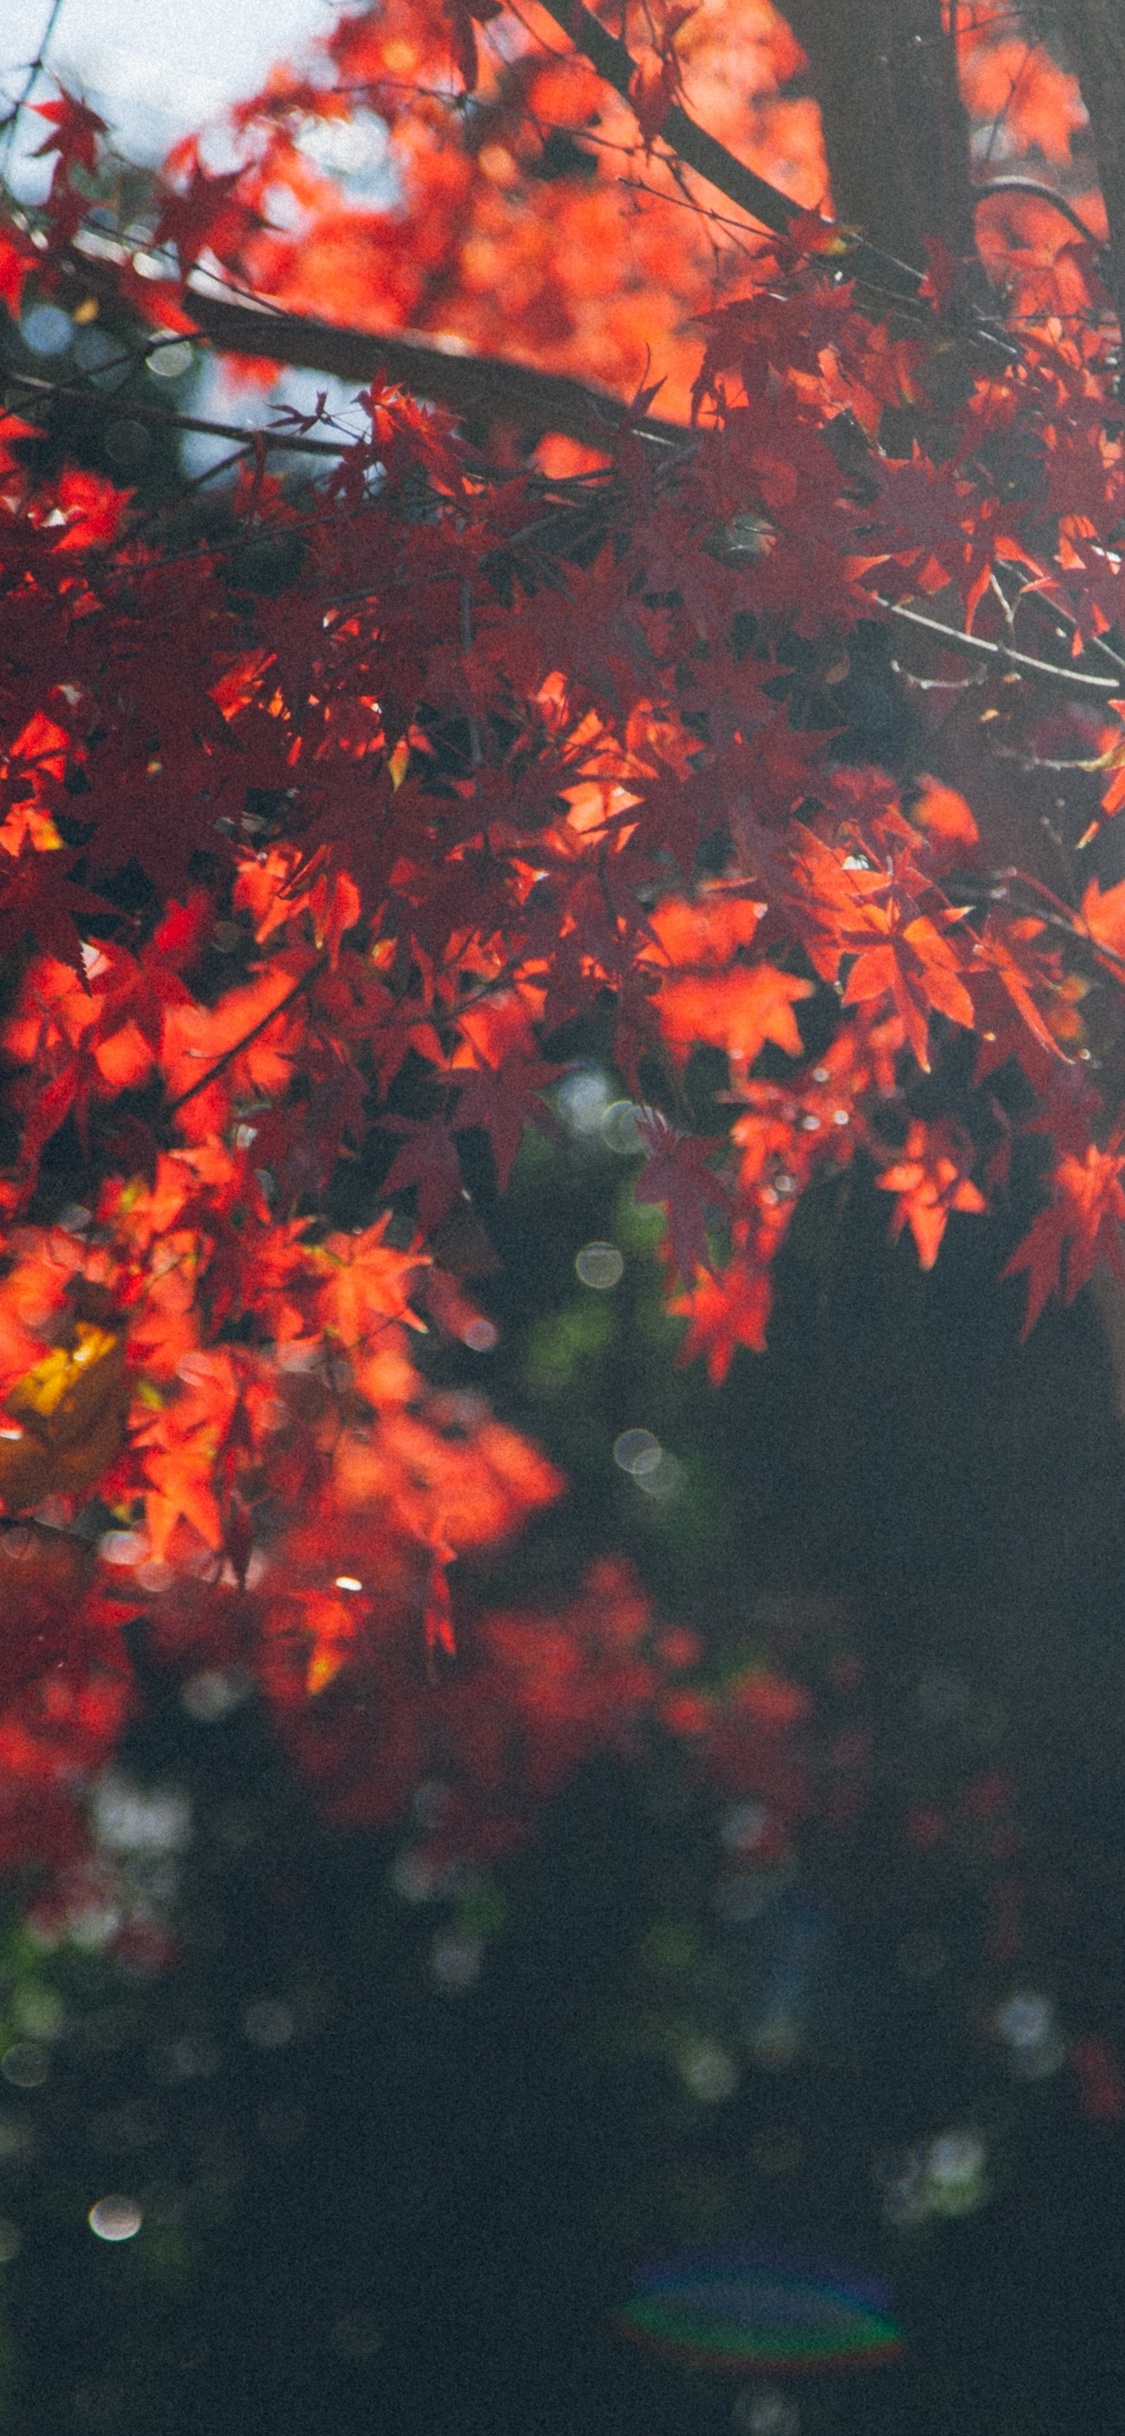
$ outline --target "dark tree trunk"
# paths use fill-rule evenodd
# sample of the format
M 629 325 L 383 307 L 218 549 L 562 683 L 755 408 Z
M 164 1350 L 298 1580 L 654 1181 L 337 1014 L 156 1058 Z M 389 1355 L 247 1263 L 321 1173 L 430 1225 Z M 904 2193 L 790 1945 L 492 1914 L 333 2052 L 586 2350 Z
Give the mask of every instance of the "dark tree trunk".
M 1093 135 L 1100 184 L 1108 217 L 1111 258 L 1110 283 L 1121 325 L 1125 331 L 1125 0 L 1056 0 L 1055 17 L 1073 69 L 1078 76 Z
M 941 237 L 957 259 L 976 262 L 971 201 L 967 118 L 960 99 L 952 39 L 943 28 L 941 0 L 782 0 L 786 16 L 808 55 L 811 85 L 821 110 L 836 216 L 899 259 L 924 268 L 924 238 Z M 1109 9 L 1122 0 L 1104 0 Z

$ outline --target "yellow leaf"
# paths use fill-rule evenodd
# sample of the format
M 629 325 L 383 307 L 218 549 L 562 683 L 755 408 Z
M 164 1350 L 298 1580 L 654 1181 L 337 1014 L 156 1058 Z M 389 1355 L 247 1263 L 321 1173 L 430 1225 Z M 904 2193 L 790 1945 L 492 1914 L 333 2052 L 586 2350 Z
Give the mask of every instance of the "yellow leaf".
M 8 1394 L 6 1416 L 0 1419 L 0 1500 L 8 1512 L 23 1510 L 60 1491 L 78 1492 L 92 1484 L 114 1459 L 122 1439 L 126 1397 L 123 1341 L 117 1333 L 82 1320 L 74 1326 L 70 1344 L 54 1348 L 34 1365 Z

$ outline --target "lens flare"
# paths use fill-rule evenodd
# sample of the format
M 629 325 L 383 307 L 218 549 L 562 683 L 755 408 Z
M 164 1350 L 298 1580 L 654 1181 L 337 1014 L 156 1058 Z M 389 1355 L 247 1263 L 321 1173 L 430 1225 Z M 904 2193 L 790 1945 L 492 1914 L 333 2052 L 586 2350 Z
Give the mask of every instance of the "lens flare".
M 642 2270 L 632 2296 L 615 2315 L 616 2328 L 626 2337 L 689 2365 L 743 2373 L 749 2368 L 776 2374 L 839 2370 L 881 2364 L 901 2354 L 901 2334 L 889 2314 L 888 2296 L 880 2284 L 827 2264 L 744 2247 L 723 2251 L 692 2251 Z

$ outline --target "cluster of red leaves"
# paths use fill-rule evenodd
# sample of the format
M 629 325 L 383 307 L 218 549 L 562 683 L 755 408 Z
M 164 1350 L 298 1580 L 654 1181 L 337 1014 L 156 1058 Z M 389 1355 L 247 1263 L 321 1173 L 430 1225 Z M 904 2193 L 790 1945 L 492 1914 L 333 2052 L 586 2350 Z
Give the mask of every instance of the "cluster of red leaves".
M 550 1618 L 476 1615 L 449 1569 L 510 1536 L 560 1488 L 549 1464 L 473 1399 L 435 1391 L 417 1349 L 426 1323 L 464 1337 L 480 1322 L 440 1252 L 467 1209 L 466 1137 L 485 1138 L 502 1189 L 528 1122 L 548 1128 L 565 1027 L 596 1015 L 638 1104 L 639 1199 L 662 1206 L 684 1348 L 721 1380 L 738 1348 L 763 1345 L 774 1261 L 803 1198 L 866 1159 L 929 1266 L 952 1212 L 982 1213 L 1002 1191 L 1017 1130 L 1047 1142 L 1047 1204 L 1011 1265 L 1030 1272 L 1030 1315 L 1123 1252 L 1112 1016 L 1125 947 L 1122 886 L 1068 908 L 1037 888 L 976 884 L 1020 820 L 1022 777 L 989 753 L 989 722 L 1012 723 L 1003 667 L 965 702 L 962 658 L 932 643 L 928 685 L 955 705 L 934 746 L 946 776 L 902 794 L 882 770 L 835 756 L 832 719 L 855 636 L 910 602 L 988 645 L 1025 602 L 1064 627 L 1084 668 L 1119 621 L 1125 466 L 1103 335 L 1047 325 L 1019 354 L 972 357 L 938 457 L 893 444 L 951 345 L 937 298 L 932 337 L 890 335 L 832 278 L 790 262 L 709 319 L 682 450 L 606 433 L 607 474 L 576 498 L 525 467 L 498 478 L 438 415 L 377 384 L 362 399 L 368 430 L 300 508 L 258 470 L 239 496 L 237 542 L 167 558 L 112 485 L 72 469 L 36 485 L 10 422 L 0 493 L 0 940 L 11 986 L 4 1035 L 18 1139 L 2 1187 L 0 1497 L 26 1547 L 29 1648 L 59 1606 L 42 1568 L 73 1566 L 64 1648 L 0 1688 L 0 1734 L 10 1783 L 66 1791 L 110 1744 L 130 1697 L 118 1627 L 140 1609 L 170 1662 L 253 1674 L 336 1815 L 387 1818 L 433 1766 L 458 1788 L 448 1822 L 480 1849 L 502 1843 L 586 1752 L 662 1721 L 730 1784 L 764 1786 L 784 1826 L 802 1802 L 776 1753 L 800 1715 L 755 1679 L 722 1703 L 673 1681 L 682 1665 L 625 1576 L 603 1570 Z M 520 48 L 482 72 L 472 146 L 427 91 L 470 46 L 459 16 L 400 0 L 330 38 L 336 84 L 279 81 L 245 115 L 261 140 L 252 176 L 178 162 L 160 232 L 184 268 L 209 253 L 294 304 L 365 287 L 367 318 L 437 327 L 455 290 L 459 331 L 484 345 L 517 323 L 540 360 L 621 378 L 639 330 L 668 353 L 681 299 L 639 254 L 625 299 L 607 231 L 623 204 L 610 178 L 543 180 L 544 136 L 564 124 L 616 143 L 605 95 L 583 63 Z M 303 127 L 376 110 L 414 181 L 400 213 L 332 214 L 299 146 Z M 1020 737 L 1105 771 L 1104 814 L 1122 801 L 1122 704 L 1106 699 L 1097 736 L 1027 679 Z M 725 133 L 736 90 L 727 20 L 703 10 L 664 34 L 697 110 Z M 383 1133 L 387 1158 L 369 1224 L 346 1235 L 323 1213 L 332 1175 Z M 70 241 L 73 164 L 95 135 L 60 106 L 49 245 Z M 725 1058 L 726 1128 L 704 1135 L 691 1120 L 694 1051 Z M 783 24 L 765 4 L 738 20 L 776 87 L 795 62 Z M 307 232 L 282 239 L 259 224 L 270 185 L 309 182 Z M 60 1211 L 50 1182 L 68 1139 L 81 1151 L 84 1209 Z M 950 1042 L 976 1039 L 976 1078 L 940 1104 Z M 124 870 L 151 895 L 145 918 L 119 910 Z M 187 308 L 174 282 L 147 300 L 166 325 Z M 1097 1056 L 1080 1006 L 1097 979 Z
M 704 1651 L 694 1633 L 662 1628 L 628 1566 L 613 1558 L 594 1562 L 574 1596 L 551 1607 L 469 1613 L 458 1629 L 458 1665 L 419 1699 L 415 1631 L 408 1621 L 397 1645 L 383 1633 L 367 1638 L 361 1698 L 344 1682 L 320 1702 L 291 1701 L 280 1718 L 283 1735 L 330 1817 L 349 1824 L 383 1822 L 400 1815 L 421 1782 L 444 1787 L 421 1849 L 433 1863 L 497 1857 L 526 1835 L 544 1805 L 594 1754 L 609 1751 L 633 1761 L 651 1756 L 660 1736 L 680 1742 L 696 1771 L 729 1795 L 753 1795 L 763 1806 L 763 1836 L 772 1857 L 784 1858 L 811 1798 L 809 1699 L 803 1688 L 762 1667 L 714 1694 L 698 1681 Z

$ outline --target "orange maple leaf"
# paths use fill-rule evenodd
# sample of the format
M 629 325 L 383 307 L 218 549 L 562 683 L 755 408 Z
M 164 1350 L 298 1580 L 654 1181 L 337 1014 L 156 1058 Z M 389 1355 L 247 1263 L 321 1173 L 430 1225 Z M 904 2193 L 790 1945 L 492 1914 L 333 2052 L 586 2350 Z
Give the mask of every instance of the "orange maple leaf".
M 1069 1304 L 1103 1260 L 1121 1283 L 1125 1283 L 1125 1258 L 1120 1225 L 1125 1218 L 1125 1194 L 1119 1181 L 1125 1156 L 1089 1144 L 1083 1158 L 1068 1153 L 1059 1160 L 1050 1178 L 1051 1206 L 1041 1211 L 1001 1274 L 1004 1278 L 1026 1271 L 1028 1278 L 1028 1306 L 1022 1337 L 1028 1336 L 1049 1297 L 1058 1291 Z
M 664 983 L 656 1006 L 662 1033 L 681 1063 L 697 1042 L 722 1047 L 737 1066 L 749 1067 L 768 1040 L 793 1058 L 803 1055 L 802 1041 L 792 1006 L 814 995 L 814 983 L 766 963 L 737 967 L 722 973 L 685 977 Z
M 1081 913 L 1088 933 L 1097 946 L 1107 950 L 1119 975 L 1125 970 L 1125 880 L 1103 891 L 1095 878 L 1089 883 L 1082 898 Z
M 418 1278 L 424 1255 L 395 1248 L 385 1240 L 391 1213 L 387 1212 L 371 1226 L 356 1235 L 332 1234 L 309 1254 L 310 1261 L 325 1277 L 317 1298 L 319 1318 L 326 1331 L 349 1352 L 364 1351 L 393 1322 L 424 1330 L 424 1323 L 410 1307 L 409 1295 Z
M 926 1271 L 934 1265 L 951 1211 L 957 1210 L 982 1214 L 988 1209 L 985 1197 L 965 1172 L 972 1159 L 972 1147 L 951 1124 L 912 1122 L 902 1157 L 886 1168 L 878 1178 L 879 1188 L 896 1193 L 898 1199 L 891 1223 L 891 1238 L 896 1241 L 907 1224 L 913 1234 L 921 1267 Z

